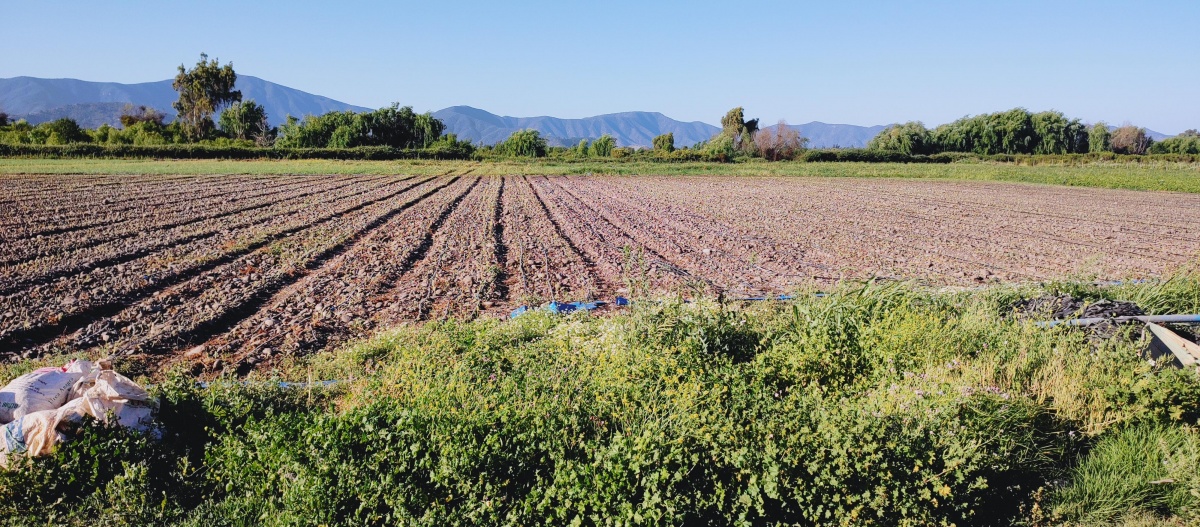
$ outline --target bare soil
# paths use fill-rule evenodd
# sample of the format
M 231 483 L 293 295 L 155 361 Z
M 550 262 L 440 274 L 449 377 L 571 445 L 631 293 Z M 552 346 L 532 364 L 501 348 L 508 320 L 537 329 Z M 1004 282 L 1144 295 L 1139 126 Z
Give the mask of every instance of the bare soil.
M 163 367 L 181 362 L 203 376 L 268 366 L 286 357 L 322 350 L 394 324 L 433 319 L 503 316 L 518 305 L 648 294 L 760 296 L 843 279 L 912 279 L 948 285 L 1079 277 L 1111 280 L 1153 277 L 1194 261 L 1200 249 L 1199 195 L 997 183 L 838 178 L 479 176 L 466 172 L 435 177 L 389 176 L 110 176 L 0 177 L 0 358 L 16 359 L 49 353 L 81 351 L 136 358 Z

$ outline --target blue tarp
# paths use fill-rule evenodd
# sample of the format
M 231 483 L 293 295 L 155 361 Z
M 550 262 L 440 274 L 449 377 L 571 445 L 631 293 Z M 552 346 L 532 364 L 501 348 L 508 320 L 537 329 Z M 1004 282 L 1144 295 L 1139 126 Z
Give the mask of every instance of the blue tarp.
M 559 314 L 565 314 L 580 310 L 590 311 L 609 304 L 607 301 L 573 302 L 568 303 L 552 301 L 544 305 L 542 309 L 549 312 Z M 771 297 L 751 297 L 730 299 L 734 301 L 785 301 L 795 299 L 792 295 L 783 294 Z M 520 306 L 511 312 L 509 318 L 516 318 L 529 312 L 533 308 L 529 306 Z M 617 296 L 612 304 L 618 307 L 626 307 L 632 305 L 632 301 L 624 297 Z M 817 297 L 827 296 L 823 293 L 816 293 Z
M 559 302 L 553 301 L 543 306 L 543 310 L 557 314 L 565 314 L 580 310 L 591 311 L 608 304 L 608 302 L 602 301 L 580 302 Z M 528 306 L 521 306 L 510 313 L 510 318 L 516 318 L 529 312 L 531 308 Z M 617 305 L 626 305 L 621 303 L 622 299 L 618 297 Z

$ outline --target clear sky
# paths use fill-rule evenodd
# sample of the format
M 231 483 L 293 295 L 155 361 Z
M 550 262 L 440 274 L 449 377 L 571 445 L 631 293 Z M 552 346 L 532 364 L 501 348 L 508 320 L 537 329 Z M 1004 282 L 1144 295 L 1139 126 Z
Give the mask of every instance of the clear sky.
M 730 106 L 745 106 L 747 117 L 868 125 L 919 119 L 932 126 L 966 115 L 1022 107 L 1034 110 L 1055 109 L 1086 121 L 1129 122 L 1171 135 L 1200 125 L 1200 63 L 1200 0 L 1074 1 L 779 2 L 635 1 L 581 2 L 425 1 L 421 2 L 211 1 L 24 2 L 0 1 L 0 76 L 70 77 L 96 81 L 143 82 L 170 78 L 179 64 L 193 65 L 201 51 L 234 64 L 236 71 L 353 104 L 377 108 L 395 101 L 422 111 L 463 104 L 504 115 L 578 117 L 632 110 L 659 111 L 675 119 L 715 123 Z

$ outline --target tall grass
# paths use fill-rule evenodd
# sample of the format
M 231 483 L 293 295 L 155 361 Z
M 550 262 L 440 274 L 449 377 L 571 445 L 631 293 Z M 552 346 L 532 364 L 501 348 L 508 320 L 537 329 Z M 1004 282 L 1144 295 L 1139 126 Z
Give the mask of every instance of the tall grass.
M 0 474 L 0 512 L 13 523 L 42 524 L 53 513 L 61 523 L 175 523 L 189 525 L 393 524 L 422 525 L 636 524 L 987 525 L 1197 520 L 1195 426 L 1200 423 L 1200 382 L 1195 373 L 1143 360 L 1144 335 L 1132 329 L 1104 341 L 1072 328 L 1041 329 L 1011 313 L 1014 300 L 1070 288 L 1089 298 L 1136 298 L 1156 312 L 1191 310 L 1200 280 L 1186 273 L 1166 283 L 1104 288 L 1079 283 L 945 293 L 910 284 L 841 284 L 822 297 L 804 295 L 794 302 L 745 304 L 646 302 L 608 316 L 530 314 L 515 320 L 444 321 L 398 328 L 336 352 L 300 359 L 270 376 L 198 390 L 182 375 L 158 381 L 168 439 L 159 443 L 100 428 L 14 473 Z M 280 389 L 269 381 L 341 379 L 333 388 Z
M 1102 524 L 1133 514 L 1181 512 L 1193 520 L 1200 519 L 1200 469 L 1200 433 L 1194 428 L 1165 426 L 1157 424 L 1138 424 L 1105 437 L 1100 440 L 1074 471 L 1071 483 L 1057 495 L 1058 512 L 1090 524 Z

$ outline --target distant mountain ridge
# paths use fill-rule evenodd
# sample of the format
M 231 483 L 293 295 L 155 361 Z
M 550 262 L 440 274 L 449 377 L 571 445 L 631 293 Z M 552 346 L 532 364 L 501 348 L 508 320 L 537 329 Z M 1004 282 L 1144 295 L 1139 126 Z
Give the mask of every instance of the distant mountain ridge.
M 701 122 L 681 122 L 656 112 L 626 112 L 576 119 L 564 119 L 546 116 L 532 117 L 519 117 L 499 116 L 470 106 L 455 106 L 432 113 L 445 123 L 448 131 L 476 143 L 493 144 L 500 142 L 516 131 L 524 129 L 537 129 L 552 146 L 574 146 L 581 139 L 594 139 L 606 134 L 613 136 L 619 146 L 651 146 L 654 136 L 673 132 L 677 146 L 691 145 L 708 139 L 721 130 L 717 127 Z
M 170 80 L 131 84 L 85 81 L 74 79 L 46 79 L 30 77 L 0 78 L 0 109 L 14 117 L 23 117 L 34 123 L 69 117 L 73 118 L 82 126 L 93 128 L 102 124 L 116 124 L 121 108 L 127 103 L 152 107 L 162 112 L 172 120 L 176 113 L 171 104 L 178 98 Z M 253 76 L 239 75 L 236 86 L 242 92 L 243 100 L 253 99 L 265 108 L 272 125 L 282 124 L 289 114 L 297 117 L 337 110 L 370 111 L 370 109 L 345 103 L 273 83 Z
M 605 134 L 612 135 L 620 146 L 651 147 L 654 136 L 673 132 L 676 146 L 690 146 L 709 139 L 720 132 L 720 128 L 703 122 L 681 122 L 656 112 L 625 112 L 578 119 L 563 119 L 551 117 L 519 117 L 499 116 L 486 111 L 468 106 L 456 106 L 434 112 L 434 116 L 446 123 L 448 131 L 476 143 L 494 144 L 503 140 L 516 131 L 523 129 L 537 129 L 551 146 L 573 146 L 582 138 L 593 139 Z M 815 121 L 810 123 L 788 126 L 810 139 L 808 146 L 816 148 L 841 147 L 862 147 L 885 127 L 881 125 L 868 127 L 843 124 L 829 124 Z
M 789 124 L 788 128 L 799 132 L 802 137 L 808 138 L 807 148 L 831 148 L 835 147 L 848 148 L 864 148 L 868 142 L 887 126 L 883 125 L 865 126 L 842 124 L 830 124 L 817 121 L 798 125 Z M 764 130 L 774 131 L 777 125 L 764 126 Z

